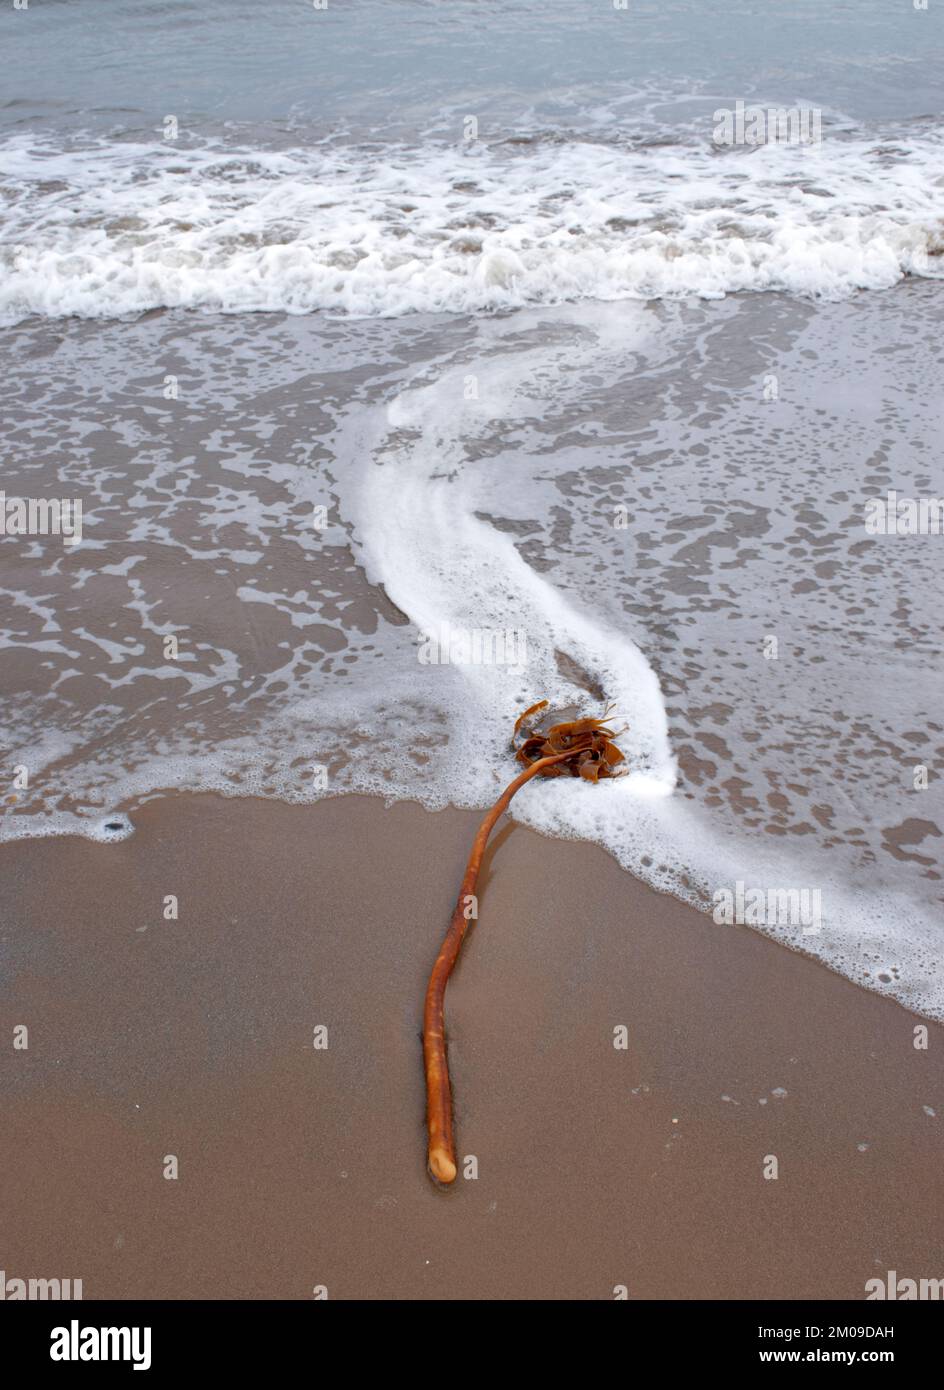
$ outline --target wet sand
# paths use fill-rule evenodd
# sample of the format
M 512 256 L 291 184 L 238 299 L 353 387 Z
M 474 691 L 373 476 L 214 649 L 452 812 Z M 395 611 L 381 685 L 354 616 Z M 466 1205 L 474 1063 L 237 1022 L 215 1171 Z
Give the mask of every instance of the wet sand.
M 424 982 L 446 926 L 478 814 L 343 797 L 310 808 L 199 796 L 156 800 L 135 813 L 136 835 L 119 845 L 52 839 L 4 846 L 0 979 L 4 1122 L 0 1130 L 0 1265 L 9 1277 L 81 1277 L 86 1298 L 310 1298 L 318 1285 L 333 1299 L 611 1299 L 620 1284 L 636 1299 L 863 1298 L 866 1279 L 894 1268 L 902 1277 L 941 1277 L 944 1028 L 930 1023 L 927 1051 L 914 1048 L 915 1016 L 746 928 L 724 927 L 637 883 L 599 848 L 547 840 L 506 820 L 487 858 L 480 913 L 446 998 L 460 1155 L 476 1157 L 479 1175 L 439 1191 L 425 1174 L 420 1022 Z M 17 1024 L 29 1026 L 28 1051 L 10 1045 Z M 165 896 L 178 897 L 179 919 L 164 920 Z M 169 1154 L 180 1161 L 177 1181 L 162 1176 Z M 316 1026 L 327 1027 L 327 1048 L 312 1046 Z M 612 1046 L 618 1026 L 628 1029 L 628 1049 Z M 769 1155 L 778 1159 L 779 1178 L 764 1180 Z

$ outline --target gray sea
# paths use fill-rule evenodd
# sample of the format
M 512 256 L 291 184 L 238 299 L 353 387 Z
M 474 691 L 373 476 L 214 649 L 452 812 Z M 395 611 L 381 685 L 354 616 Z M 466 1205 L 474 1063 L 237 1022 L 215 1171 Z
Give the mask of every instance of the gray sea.
M 942 905 L 942 280 L 944 273 L 944 9 L 876 0 L 613 4 L 612 0 L 383 0 L 86 4 L 36 0 L 0 13 L 0 341 L 3 425 L 0 608 L 4 838 L 70 833 L 121 839 L 146 797 L 202 789 L 304 802 L 353 790 L 430 805 L 486 805 L 511 773 L 507 742 L 516 713 L 539 698 L 590 713 L 614 701 L 631 774 L 600 787 L 562 780 L 530 788 L 513 813 L 547 833 L 601 842 L 634 874 L 715 914 L 729 900 L 759 929 L 928 1015 L 944 1017 Z

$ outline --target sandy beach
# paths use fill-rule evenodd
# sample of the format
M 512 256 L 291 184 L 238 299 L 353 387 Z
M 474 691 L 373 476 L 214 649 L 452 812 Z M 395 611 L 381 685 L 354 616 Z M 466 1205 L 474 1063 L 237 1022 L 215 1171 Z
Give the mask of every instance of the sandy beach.
M 944 6 L 674 0 L 668 5 L 532 0 L 111 0 L 107 24 L 89 5 L 0 6 L 6 84 L 0 120 L 0 1302 L 24 1299 L 18 1334 L 41 1368 L 60 1358 L 45 1334 L 78 1281 L 100 1328 L 85 1349 L 124 1359 L 118 1324 L 154 1332 L 154 1368 L 195 1369 L 188 1329 L 217 1380 L 249 1341 L 264 1360 L 312 1334 L 304 1301 L 631 1301 L 651 1359 L 759 1366 L 772 1346 L 848 1364 L 916 1355 L 913 1320 L 896 1346 L 878 1346 L 876 1280 L 892 1301 L 944 1300 L 944 721 L 942 717 L 944 440 Z M 521 788 L 492 837 L 444 1011 L 457 1143 L 452 1151 L 439 987 L 464 923 L 455 905 L 477 826 L 514 778 Z
M 29 1050 L 3 1049 L 0 1181 L 6 1273 L 82 1278 L 85 1298 L 311 1298 L 318 1287 L 335 1299 L 612 1299 L 621 1284 L 637 1299 L 860 1299 L 873 1275 L 937 1272 L 943 1198 L 938 1173 L 944 1103 L 944 1031 L 930 1023 L 927 1050 L 913 1047 L 917 1017 L 746 928 L 725 927 L 634 881 L 601 849 L 547 839 L 505 820 L 487 858 L 480 913 L 446 998 L 460 1155 L 476 1157 L 478 1177 L 439 1191 L 425 1173 L 420 1023 L 424 980 L 443 933 L 478 815 L 344 796 L 310 808 L 206 796 L 157 800 L 135 812 L 136 834 L 116 846 L 69 838 L 3 846 L 2 1031 L 27 1023 Z M 166 895 L 178 897 L 179 919 L 164 920 Z M 178 1179 L 162 1176 L 169 1154 L 178 1157 Z M 628 1049 L 612 1046 L 618 1026 L 628 1029 Z M 327 1047 L 314 1048 L 314 1028 L 327 1028 Z M 780 1177 L 762 1176 L 772 1154 Z

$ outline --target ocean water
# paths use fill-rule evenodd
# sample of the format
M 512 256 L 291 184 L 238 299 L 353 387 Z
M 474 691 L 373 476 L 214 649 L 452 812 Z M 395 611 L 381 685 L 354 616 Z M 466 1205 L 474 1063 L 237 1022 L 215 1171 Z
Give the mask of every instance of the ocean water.
M 157 3 L 123 0 L 102 11 L 38 1 L 0 14 L 0 308 L 6 497 L 80 499 L 83 537 L 0 536 L 0 741 L 7 770 L 3 838 L 70 832 L 121 839 L 142 799 L 176 788 L 307 801 L 352 790 L 437 805 L 485 806 L 512 773 L 507 741 L 515 714 L 540 697 L 588 712 L 616 703 L 630 775 L 597 787 L 564 780 L 527 788 L 512 814 L 547 833 L 597 841 L 641 878 L 710 911 L 721 888 L 818 890 L 822 919 L 753 924 L 921 1012 L 944 1018 L 942 903 L 942 535 L 870 533 L 871 498 L 944 498 L 941 402 L 944 187 L 941 14 L 882 3 L 513 3 Z M 737 104 L 813 112 L 822 138 L 809 143 L 719 144 L 717 114 Z M 514 633 L 514 661 L 424 661 L 427 636 Z

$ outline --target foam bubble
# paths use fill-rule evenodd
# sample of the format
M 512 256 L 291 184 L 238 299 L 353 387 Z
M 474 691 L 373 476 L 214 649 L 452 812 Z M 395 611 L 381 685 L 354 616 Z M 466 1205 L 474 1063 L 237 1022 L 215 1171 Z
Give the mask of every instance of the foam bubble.
M 122 841 L 129 838 L 134 832 L 134 827 L 129 816 L 121 813 L 114 813 L 99 821 L 87 826 L 85 833 L 88 838 L 105 843 L 113 843 Z

